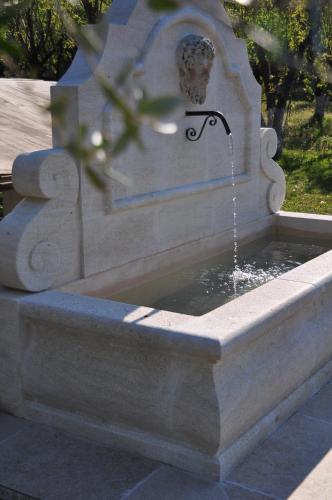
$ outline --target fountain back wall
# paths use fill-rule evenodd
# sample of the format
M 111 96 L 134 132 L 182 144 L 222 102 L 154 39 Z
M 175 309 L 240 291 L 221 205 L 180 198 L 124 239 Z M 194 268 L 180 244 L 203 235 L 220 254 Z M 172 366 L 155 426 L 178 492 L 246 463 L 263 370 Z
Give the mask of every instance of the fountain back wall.
M 161 258 L 180 263 L 186 256 L 204 255 L 207 249 L 225 248 L 233 238 L 234 186 L 238 200 L 237 213 L 238 235 L 240 239 L 272 224 L 271 214 L 279 210 L 284 199 L 285 181 L 282 170 L 272 159 L 278 143 L 273 129 L 260 129 L 261 105 L 261 90 L 253 75 L 249 64 L 245 43 L 235 37 L 224 9 L 217 1 L 197 2 L 168 16 L 152 13 L 141 0 L 134 7 L 123 7 L 129 13 L 125 23 L 119 21 L 120 3 L 115 1 L 104 21 L 106 32 L 103 49 L 93 69 L 86 65 L 84 52 L 79 50 L 72 67 L 52 91 L 52 99 L 65 98 L 70 104 L 67 110 L 67 128 L 58 131 L 54 121 L 54 148 L 18 157 L 14 165 L 13 177 L 16 189 L 27 198 L 0 226 L 1 247 L 0 264 L 1 282 L 7 286 L 30 291 L 40 291 L 105 272 L 112 273 L 114 281 L 119 268 L 131 268 L 133 279 L 158 266 Z M 90 133 L 101 130 L 115 139 L 121 132 L 121 120 L 100 89 L 96 77 L 100 72 L 113 82 L 128 59 L 134 57 L 137 61 L 132 77 L 135 85 L 145 89 L 148 96 L 181 95 L 185 102 L 170 119 L 176 121 L 179 130 L 173 135 L 159 134 L 149 126 L 142 126 L 143 152 L 133 145 L 112 162 L 113 177 L 104 179 L 108 182 L 106 194 L 95 188 L 83 168 L 62 149 L 63 141 L 71 138 L 82 124 L 87 126 Z M 234 179 L 232 179 L 232 157 L 225 128 L 220 121 L 215 127 L 207 125 L 199 141 L 189 141 L 185 132 L 192 128 L 201 130 L 205 118 L 192 114 L 206 110 L 222 111 L 232 132 L 234 147 Z M 191 75 L 192 87 L 188 89 L 186 70 Z M 205 55 L 206 48 L 197 43 L 203 40 L 211 50 Z M 188 60 L 187 51 L 197 50 Z

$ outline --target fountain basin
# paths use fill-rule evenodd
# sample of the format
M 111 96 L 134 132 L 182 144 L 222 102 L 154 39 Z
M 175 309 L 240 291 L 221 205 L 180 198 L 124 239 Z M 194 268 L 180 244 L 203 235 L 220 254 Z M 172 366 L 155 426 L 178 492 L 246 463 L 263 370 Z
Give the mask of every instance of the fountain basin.
M 102 276 L 76 282 L 57 290 L 31 294 L 2 289 L 0 296 L 2 327 L 0 335 L 1 349 L 0 405 L 4 410 L 140 454 L 216 479 L 221 478 L 263 438 L 332 376 L 332 250 L 316 258 L 246 294 L 199 317 L 152 309 L 84 295 L 102 286 L 106 278 Z M 332 242 L 332 217 L 281 213 L 272 216 L 274 231 L 318 238 Z
M 265 236 L 241 245 L 236 241 L 236 251 L 232 249 L 207 259 L 195 261 L 163 276 L 159 276 L 127 289 L 112 290 L 104 289 L 92 292 L 91 295 L 120 302 L 150 307 L 154 309 L 169 311 L 194 316 L 201 316 L 208 313 L 234 299 L 280 276 L 332 249 L 331 241 L 324 239 L 320 241 L 315 237 L 311 239 L 307 237 L 292 236 L 282 237 L 282 231 L 272 231 Z
M 172 13 L 151 12 L 144 0 L 130 1 L 114 0 L 102 27 L 88 27 L 93 37 L 102 33 L 99 56 L 88 61 L 80 48 L 70 69 L 52 90 L 52 103 L 67 102 L 63 124 L 54 116 L 52 149 L 19 156 L 13 165 L 13 186 L 25 198 L 0 224 L 0 284 L 9 287 L 0 290 L 0 409 L 113 445 L 216 479 L 223 477 L 260 440 L 332 376 L 332 254 L 331 250 L 225 305 L 216 304 L 199 316 L 174 312 L 101 298 L 105 290 L 111 293 L 142 285 L 151 278 L 233 248 L 235 234 L 242 246 L 268 234 L 325 240 L 328 247 L 332 240 L 332 217 L 279 213 L 285 197 L 285 175 L 273 159 L 278 145 L 275 131 L 261 127 L 261 89 L 250 68 L 245 42 L 236 38 L 222 2 L 218 0 L 194 0 Z M 112 158 L 112 176 L 107 178 L 104 192 L 94 188 L 82 161 L 69 155 L 66 146 L 84 126 L 88 137 L 101 130 L 114 141 L 122 135 L 123 121 L 98 84 L 101 74 L 112 84 L 134 58 L 130 81 L 148 97 L 181 95 L 185 102 L 169 119 L 177 123 L 177 133 L 163 136 L 144 123 L 140 130 L 145 149 L 137 149 L 133 143 L 118 157 Z M 204 121 L 204 116 L 221 112 L 232 134 L 214 120 Z M 202 53 L 207 54 L 209 65 L 202 64 Z M 101 173 L 97 158 L 91 167 Z

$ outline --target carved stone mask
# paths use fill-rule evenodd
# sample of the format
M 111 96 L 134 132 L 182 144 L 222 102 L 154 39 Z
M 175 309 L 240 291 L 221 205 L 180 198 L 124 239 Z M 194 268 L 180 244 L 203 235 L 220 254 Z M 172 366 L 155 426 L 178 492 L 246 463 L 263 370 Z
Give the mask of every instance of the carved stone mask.
M 206 92 L 215 54 L 215 49 L 213 44 L 209 39 L 202 36 L 192 34 L 183 38 L 180 42 L 177 48 L 177 60 L 180 76 L 180 88 L 185 97 L 195 104 L 204 104 L 206 97 Z

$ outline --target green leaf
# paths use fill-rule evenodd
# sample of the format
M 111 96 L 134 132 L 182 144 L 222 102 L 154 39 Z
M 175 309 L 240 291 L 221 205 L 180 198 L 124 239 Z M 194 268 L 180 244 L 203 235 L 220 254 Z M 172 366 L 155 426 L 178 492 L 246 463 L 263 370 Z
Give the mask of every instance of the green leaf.
M 65 125 L 65 121 L 66 111 L 68 109 L 69 101 L 68 103 L 68 98 L 66 96 L 63 96 L 52 99 L 51 103 L 46 107 L 44 109 L 45 112 L 50 112 L 52 115 L 52 119 L 56 122 L 58 126 L 63 126 Z
M 144 99 L 140 101 L 139 106 L 139 112 L 144 115 L 155 117 L 160 117 L 168 115 L 172 112 L 182 103 L 182 99 L 177 97 L 165 96 L 160 97 L 152 99 Z
M 132 111 L 128 105 L 127 105 L 122 97 L 120 97 L 116 90 L 106 78 L 104 75 L 99 75 L 98 82 L 105 96 L 116 108 L 120 110 L 126 120 L 130 122 L 135 122 L 135 117 Z
M 106 187 L 106 184 L 105 183 L 94 169 L 93 170 L 90 166 L 86 165 L 86 171 L 89 178 L 93 185 L 98 189 L 102 191 L 105 191 Z
M 152 10 L 161 11 L 169 11 L 176 10 L 179 6 L 179 2 L 176 0 L 148 0 L 148 4 L 149 6 Z
M 133 138 L 132 134 L 127 130 L 125 132 L 121 134 L 114 144 L 113 148 L 112 149 L 112 157 L 114 157 L 118 155 L 124 151 L 134 139 Z

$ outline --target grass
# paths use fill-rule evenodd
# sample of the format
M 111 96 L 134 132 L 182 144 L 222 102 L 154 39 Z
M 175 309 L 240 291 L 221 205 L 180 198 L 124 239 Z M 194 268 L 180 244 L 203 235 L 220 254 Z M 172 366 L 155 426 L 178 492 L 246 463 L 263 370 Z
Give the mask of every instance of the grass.
M 294 103 L 288 118 L 285 136 L 283 153 L 278 162 L 285 171 L 287 182 L 287 191 L 286 200 L 282 208 L 283 210 L 332 215 L 332 111 L 327 112 L 322 128 L 315 126 L 309 125 L 313 110 L 311 104 L 301 101 Z
M 308 179 L 304 172 L 299 169 L 299 170 L 290 174 L 286 174 L 287 188 L 286 200 L 282 208 L 282 210 L 294 212 L 300 212 L 332 215 L 332 194 L 323 193 L 318 189 L 314 191 L 308 189 Z

